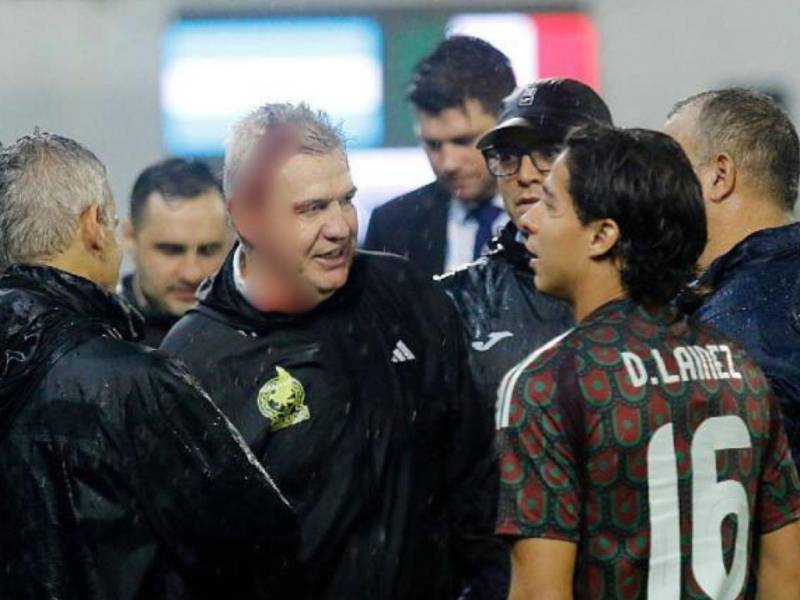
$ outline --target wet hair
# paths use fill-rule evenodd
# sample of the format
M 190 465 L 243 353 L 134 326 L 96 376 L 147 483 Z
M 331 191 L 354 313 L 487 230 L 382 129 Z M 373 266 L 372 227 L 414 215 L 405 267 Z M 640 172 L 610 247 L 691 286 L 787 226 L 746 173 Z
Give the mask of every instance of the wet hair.
M 91 151 L 72 139 L 50 133 L 38 132 L 33 135 L 22 137 L 13 144 L 0 149 L 0 267 L 1 271 L 13 264 L 35 262 L 52 258 L 67 248 L 73 240 L 81 213 L 91 207 L 97 205 L 102 223 L 109 226 L 115 221 L 116 211 L 105 166 Z
M 138 229 L 142 226 L 145 212 L 149 198 L 153 193 L 157 193 L 168 200 L 190 200 L 200 196 L 209 190 L 214 189 L 222 193 L 221 184 L 209 167 L 205 163 L 195 160 L 187 160 L 179 158 L 171 158 L 147 167 L 137 178 L 133 186 L 130 201 L 130 218 L 134 229 Z
M 499 113 L 504 98 L 514 90 L 516 83 L 509 59 L 492 45 L 478 38 L 457 35 L 448 38 L 439 44 L 433 53 L 423 59 L 415 68 L 407 93 L 407 98 L 416 109 L 436 115 L 448 108 L 463 107 L 467 100 L 473 99 L 479 102 L 488 114 L 495 115 Z
M 670 118 L 692 106 L 699 107 L 695 140 L 703 161 L 721 153 L 728 153 L 754 184 L 760 185 L 768 197 L 780 203 L 782 207 L 792 211 L 797 198 L 800 175 L 800 145 L 797 132 L 791 120 L 777 102 L 765 94 L 752 90 L 740 88 L 730 88 L 700 93 L 677 103 L 669 114 Z
M 676 142 L 663 133 L 640 129 L 619 129 L 594 125 L 577 130 L 567 138 L 565 158 L 570 177 L 569 189 L 578 219 L 584 224 L 603 219 L 613 219 L 619 228 L 620 237 L 608 255 L 620 261 L 622 283 L 629 296 L 637 303 L 648 306 L 660 306 L 669 303 L 685 285 L 694 278 L 698 259 L 707 242 L 706 220 L 700 184 L 687 157 Z
M 341 128 L 333 124 L 325 112 L 314 110 L 304 103 L 295 104 L 287 103 L 271 103 L 263 105 L 244 117 L 235 124 L 226 145 L 223 182 L 226 198 L 231 198 L 238 177 L 258 144 L 268 135 L 284 131 L 288 125 L 299 137 L 299 154 L 322 155 L 338 151 L 345 157 L 346 141 Z

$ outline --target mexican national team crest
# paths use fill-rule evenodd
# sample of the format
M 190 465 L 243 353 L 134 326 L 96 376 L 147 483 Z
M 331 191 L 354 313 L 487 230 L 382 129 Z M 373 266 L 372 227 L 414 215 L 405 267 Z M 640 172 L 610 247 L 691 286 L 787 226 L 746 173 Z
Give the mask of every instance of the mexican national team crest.
M 260 412 L 271 421 L 271 430 L 275 431 L 298 424 L 310 418 L 310 412 L 308 407 L 305 403 L 305 391 L 300 381 L 293 377 L 283 368 L 276 366 L 277 376 L 266 383 L 259 391 L 257 401 Z

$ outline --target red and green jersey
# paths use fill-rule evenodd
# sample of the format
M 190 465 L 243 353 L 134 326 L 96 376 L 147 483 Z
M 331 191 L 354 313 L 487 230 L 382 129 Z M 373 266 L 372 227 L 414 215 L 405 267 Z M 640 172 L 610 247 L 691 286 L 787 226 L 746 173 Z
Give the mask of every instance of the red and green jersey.
M 497 531 L 505 536 L 567 540 L 578 544 L 574 589 L 576 598 L 736 599 L 749 597 L 758 537 L 800 518 L 800 481 L 792 461 L 778 411 L 761 371 L 741 349 L 713 329 L 689 324 L 668 310 L 651 312 L 625 300 L 605 305 L 571 331 L 547 345 L 506 375 L 501 387 L 497 409 L 501 463 L 501 491 Z

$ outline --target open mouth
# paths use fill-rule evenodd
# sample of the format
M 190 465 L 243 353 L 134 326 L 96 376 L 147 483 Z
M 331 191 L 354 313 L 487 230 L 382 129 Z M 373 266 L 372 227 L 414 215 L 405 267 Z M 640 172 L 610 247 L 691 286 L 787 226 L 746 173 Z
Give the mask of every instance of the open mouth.
M 314 258 L 325 266 L 331 268 L 337 268 L 346 264 L 349 258 L 348 246 L 343 246 L 324 253 L 317 254 Z
M 336 249 L 335 249 L 325 253 L 318 254 L 316 258 L 328 259 L 335 260 L 344 257 L 346 253 L 346 247 L 341 247 Z

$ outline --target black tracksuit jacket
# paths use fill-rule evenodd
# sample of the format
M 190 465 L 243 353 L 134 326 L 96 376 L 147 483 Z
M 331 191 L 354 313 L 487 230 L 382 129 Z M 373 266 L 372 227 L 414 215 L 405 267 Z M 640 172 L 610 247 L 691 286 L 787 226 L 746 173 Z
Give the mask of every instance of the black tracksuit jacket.
M 256 311 L 235 288 L 231 252 L 219 274 L 200 289 L 199 302 L 170 332 L 161 347 L 181 359 L 202 383 L 263 462 L 300 516 L 307 577 L 314 600 L 454 599 L 468 589 L 468 598 L 504 598 L 502 573 L 507 551 L 494 536 L 498 480 L 491 411 L 478 401 L 469 376 L 462 328 L 447 298 L 404 259 L 390 255 L 358 252 L 347 285 L 312 311 L 294 316 Z

